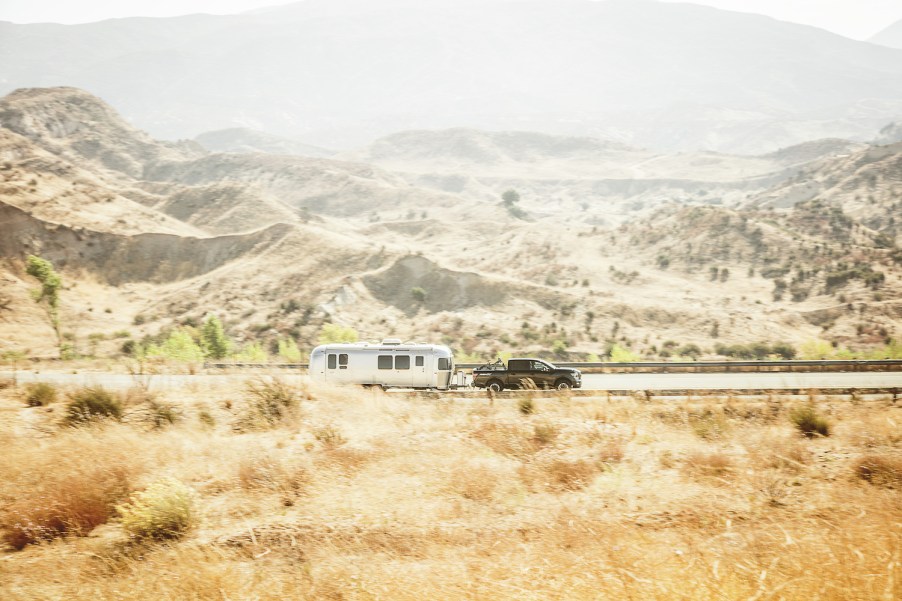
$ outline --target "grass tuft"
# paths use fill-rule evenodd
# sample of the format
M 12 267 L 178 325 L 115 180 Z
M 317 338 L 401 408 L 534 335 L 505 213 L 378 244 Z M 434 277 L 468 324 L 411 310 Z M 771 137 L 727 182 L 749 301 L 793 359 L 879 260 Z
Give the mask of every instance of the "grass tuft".
M 239 423 L 239 429 L 264 429 L 271 428 L 290 419 L 298 416 L 301 398 L 297 390 L 286 382 L 278 378 L 255 378 L 245 383 L 245 396 L 248 402 L 247 411 Z
M 180 538 L 196 524 L 194 493 L 189 487 L 175 479 L 167 478 L 152 483 L 146 490 L 135 493 L 128 503 L 115 507 L 121 517 L 123 527 L 131 536 L 141 539 L 165 539 Z
M 859 478 L 877 486 L 883 486 L 889 488 L 902 488 L 902 457 L 870 454 L 859 459 L 855 464 L 855 473 Z
M 121 420 L 123 413 L 122 400 L 115 394 L 101 387 L 86 387 L 71 394 L 69 402 L 66 407 L 64 423 L 71 426 L 76 426 L 103 419 Z
M 685 471 L 691 475 L 706 478 L 723 478 L 733 473 L 734 469 L 733 461 L 729 456 L 722 452 L 711 452 L 695 451 L 689 454 L 684 465 Z
M 32 407 L 48 406 L 55 401 L 57 397 L 57 390 L 55 386 L 51 384 L 42 382 L 27 384 L 25 401 L 27 406 Z
M 808 438 L 823 437 L 829 436 L 831 432 L 831 428 L 830 424 L 816 409 L 812 404 L 795 407 L 790 413 L 790 419 L 801 434 Z

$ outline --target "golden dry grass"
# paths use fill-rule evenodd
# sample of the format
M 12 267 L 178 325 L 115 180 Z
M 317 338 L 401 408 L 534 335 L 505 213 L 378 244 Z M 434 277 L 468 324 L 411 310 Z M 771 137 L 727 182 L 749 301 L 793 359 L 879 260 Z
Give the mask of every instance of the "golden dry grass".
M 59 428 L 60 411 L 25 406 L 20 390 L 0 390 L 0 516 L 8 544 L 19 514 L 39 514 L 44 498 L 70 502 L 63 536 L 12 544 L 0 553 L 0 598 L 7 600 L 60 599 L 128 600 L 147 599 L 685 599 L 888 600 L 902 597 L 902 491 L 897 478 L 902 442 L 895 434 L 900 410 L 889 402 L 855 403 L 821 400 L 819 406 L 836 427 L 831 437 L 806 439 L 791 425 L 787 408 L 759 408 L 736 399 L 709 400 L 716 435 L 699 435 L 698 408 L 625 400 L 536 396 L 533 414 L 523 415 L 515 400 L 418 399 L 355 389 L 317 389 L 295 377 L 287 382 L 304 393 L 298 414 L 269 429 L 237 430 L 248 408 L 238 379 L 218 387 L 191 386 L 159 392 L 159 401 L 177 406 L 183 418 L 170 428 L 152 429 L 130 416 L 138 406 L 127 407 L 124 421 L 81 428 Z M 109 507 L 164 477 L 188 484 L 195 493 L 199 524 L 178 541 L 156 543 L 129 538 Z M 100 509 L 89 520 L 79 521 L 82 506 Z

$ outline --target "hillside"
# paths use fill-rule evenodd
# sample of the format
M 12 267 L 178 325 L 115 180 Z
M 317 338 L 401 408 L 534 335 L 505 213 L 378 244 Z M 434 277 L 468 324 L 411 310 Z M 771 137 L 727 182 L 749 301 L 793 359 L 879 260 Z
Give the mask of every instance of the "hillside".
M 246 128 L 231 128 L 209 132 L 205 132 L 195 137 L 195 141 L 206 149 L 213 152 L 238 153 L 259 153 L 307 156 L 321 158 L 327 158 L 335 154 L 333 151 L 305 144 L 291 139 Z
M 799 168 L 817 159 L 846 154 L 866 148 L 864 144 L 835 139 L 815 140 L 759 156 L 746 156 L 704 152 L 662 154 L 596 138 L 560 136 L 518 131 L 494 132 L 458 128 L 447 130 L 422 130 L 396 133 L 360 149 L 339 154 L 340 158 L 372 164 L 401 175 L 413 185 L 487 202 L 497 198 L 501 190 L 516 189 L 522 197 L 521 206 L 535 216 L 578 213 L 581 221 L 598 225 L 616 225 L 664 203 L 675 201 L 722 204 L 738 204 L 795 174 Z
M 847 155 L 814 162 L 803 169 L 793 178 L 756 197 L 752 203 L 758 207 L 789 207 L 805 201 L 820 202 L 840 210 L 850 218 L 881 236 L 882 244 L 889 247 L 902 244 L 902 225 L 898 217 L 902 208 L 902 142 L 890 145 L 871 147 Z
M 420 228 L 425 202 L 436 205 L 428 210 L 439 216 L 467 204 L 411 187 L 398 177 L 362 164 L 269 155 L 205 154 L 193 146 L 186 153 L 129 128 L 101 101 L 75 89 L 19 91 L 2 100 L 0 107 L 20 133 L 0 129 L 5 192 L 0 209 L 2 273 L 5 282 L 0 327 L 5 343 L 41 356 L 53 353 L 49 325 L 27 292 L 35 284 L 24 272 L 24 256 L 37 253 L 57 265 L 67 283 L 63 319 L 75 344 L 90 336 L 108 353 L 121 344 L 113 330 L 137 337 L 201 319 L 214 306 L 239 340 L 270 340 L 277 335 L 294 335 L 311 341 L 324 321 L 343 314 L 363 330 L 381 333 L 389 327 L 410 331 L 413 299 L 395 298 L 390 309 L 377 298 L 381 272 L 419 249 L 397 233 L 407 227 Z M 466 286 L 457 297 L 467 306 L 487 303 L 504 313 L 504 299 L 471 299 Z M 97 143 L 86 147 L 84 128 L 57 125 L 85 120 L 92 114 L 90 137 Z M 424 273 L 443 273 L 452 280 L 459 275 L 426 260 Z M 465 276 L 470 283 L 483 279 L 473 274 Z M 364 229 L 356 234 L 354 222 Z
M 575 358 L 606 354 L 615 342 L 647 357 L 666 356 L 673 344 L 694 345 L 710 356 L 722 345 L 785 341 L 796 345 L 819 336 L 851 348 L 869 348 L 899 335 L 898 223 L 898 149 L 822 140 L 757 158 L 710 154 L 659 155 L 589 138 L 566 139 L 526 133 L 451 132 L 496 157 L 498 173 L 471 157 L 466 143 L 440 151 L 446 131 L 415 135 L 421 144 L 382 145 L 383 157 L 423 168 L 425 173 L 398 173 L 367 163 L 282 155 L 209 153 L 194 145 L 163 144 L 128 126 L 102 101 L 77 90 L 21 91 L 0 101 L 18 130 L 0 129 L 4 194 L 0 208 L 0 279 L 0 337 L 14 348 L 40 357 L 54 354 L 54 338 L 47 318 L 29 295 L 37 282 L 23 271 L 27 254 L 43 255 L 60 270 L 65 283 L 61 313 L 64 334 L 76 351 L 116 355 L 125 343 L 156 340 L 178 326 L 195 326 L 212 312 L 220 316 L 239 348 L 255 342 L 271 350 L 287 337 L 310 349 L 326 322 L 351 327 L 370 340 L 387 336 L 447 342 L 462 356 L 490 357 L 504 350 Z M 623 179 L 589 178 L 591 165 L 604 156 L 637 174 Z M 430 190 L 415 183 L 428 178 L 465 181 L 470 190 Z M 84 129 L 53 125 L 94 115 L 86 151 Z M 546 179 L 556 166 L 570 163 L 581 177 Z M 818 185 L 823 198 L 795 197 L 797 189 Z M 518 201 L 502 201 L 501 193 L 513 185 L 523 193 Z M 657 179 L 666 174 L 694 174 L 698 179 Z
M 0 94 L 22 87 L 78 86 L 111 101 L 132 122 L 158 137 L 180 139 L 222 129 L 248 128 L 329 148 L 351 148 L 401 130 L 458 127 L 498 130 L 517 129 L 567 135 L 593 135 L 663 150 L 709 150 L 758 154 L 813 139 L 829 137 L 861 139 L 902 113 L 902 50 L 847 39 L 821 30 L 758 16 L 681 3 L 571 0 L 563 12 L 557 2 L 454 1 L 361 3 L 306 0 L 264 11 L 232 16 L 195 15 L 168 19 L 121 19 L 81 25 L 0 23 Z

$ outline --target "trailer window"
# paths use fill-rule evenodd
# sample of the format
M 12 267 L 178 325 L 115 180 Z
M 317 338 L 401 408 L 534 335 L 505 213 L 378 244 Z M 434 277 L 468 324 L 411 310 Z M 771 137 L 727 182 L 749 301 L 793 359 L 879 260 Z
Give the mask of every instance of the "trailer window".
M 336 363 L 336 358 L 337 358 L 336 354 L 329 354 L 328 357 L 328 369 L 336 369 L 337 364 Z
M 389 355 L 378 355 L 378 369 L 383 370 L 392 370 L 392 362 L 393 358 Z
M 441 371 L 451 371 L 451 363 L 449 358 L 438 358 L 438 369 Z
M 410 370 L 410 356 L 403 355 L 395 356 L 395 369 L 400 370 Z
M 346 367 L 347 367 L 348 363 L 348 354 L 339 354 L 338 359 L 339 366 Z
M 416 367 L 420 367 L 424 366 L 424 357 L 422 356 L 416 356 L 415 361 L 415 365 Z

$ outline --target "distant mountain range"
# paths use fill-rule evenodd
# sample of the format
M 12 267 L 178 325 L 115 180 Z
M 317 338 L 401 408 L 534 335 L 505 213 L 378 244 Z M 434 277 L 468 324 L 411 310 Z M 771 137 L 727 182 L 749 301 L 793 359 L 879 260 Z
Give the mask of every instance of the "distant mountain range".
M 873 36 L 869 41 L 876 44 L 880 44 L 889 47 L 902 49 L 902 19 L 901 19 Z
M 816 138 L 870 139 L 881 126 L 902 116 L 902 50 L 851 40 L 811 27 L 700 6 L 649 1 L 451 0 L 362 2 L 358 0 L 307 0 L 272 9 L 231 16 L 196 15 L 162 19 L 130 18 L 80 25 L 0 23 L 0 94 L 25 86 L 78 86 L 117 106 L 132 123 L 163 139 L 192 138 L 204 132 L 234 128 L 250 128 L 328 148 L 347 149 L 400 130 L 464 127 L 600 137 L 658 149 L 706 149 L 757 154 Z

